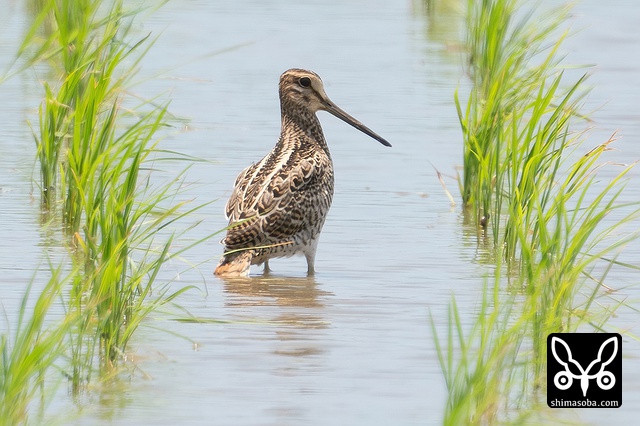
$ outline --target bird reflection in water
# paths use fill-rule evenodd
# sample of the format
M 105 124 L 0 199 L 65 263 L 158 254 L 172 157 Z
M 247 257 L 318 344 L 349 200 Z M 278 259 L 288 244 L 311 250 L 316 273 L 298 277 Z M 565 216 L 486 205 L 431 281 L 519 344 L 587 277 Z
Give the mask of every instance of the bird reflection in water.
M 308 330 L 313 329 L 319 330 L 328 328 L 330 325 L 323 315 L 324 305 L 323 300 L 334 295 L 332 293 L 318 289 L 318 284 L 314 276 L 302 277 L 286 277 L 270 275 L 248 278 L 241 277 L 223 278 L 226 300 L 225 306 L 236 311 L 234 316 L 240 315 L 244 321 L 249 317 L 254 321 L 276 325 L 275 338 L 285 344 L 275 349 L 274 353 L 281 355 L 294 356 L 307 356 L 321 353 L 325 351 L 318 347 Z

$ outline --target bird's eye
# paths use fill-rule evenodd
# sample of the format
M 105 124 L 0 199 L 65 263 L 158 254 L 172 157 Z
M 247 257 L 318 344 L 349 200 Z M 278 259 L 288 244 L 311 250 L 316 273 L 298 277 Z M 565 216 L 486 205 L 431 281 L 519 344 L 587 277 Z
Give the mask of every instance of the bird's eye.
M 305 87 L 310 87 L 311 83 L 311 81 L 309 77 L 303 77 L 299 79 L 299 82 L 300 86 Z

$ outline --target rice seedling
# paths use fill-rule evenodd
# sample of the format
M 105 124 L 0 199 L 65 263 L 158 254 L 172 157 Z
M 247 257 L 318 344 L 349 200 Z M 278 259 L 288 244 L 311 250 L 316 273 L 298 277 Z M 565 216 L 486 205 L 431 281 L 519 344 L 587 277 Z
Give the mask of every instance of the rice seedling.
M 586 78 L 585 74 L 566 89 L 561 89 L 564 76 L 557 53 L 567 33 L 561 33 L 557 42 L 546 41 L 559 27 L 568 10 L 553 11 L 535 19 L 532 11 L 523 11 L 519 0 L 494 0 L 480 3 L 468 2 L 469 43 L 471 47 L 473 84 L 465 115 L 461 111 L 460 103 L 456 95 L 465 143 L 465 172 L 462 185 L 463 202 L 476 212 L 477 224 L 490 226 L 495 247 L 499 248 L 509 266 L 517 266 L 517 272 L 529 288 L 542 285 L 540 268 L 560 274 L 563 280 L 574 283 L 589 264 L 602 256 L 590 252 L 617 227 L 637 216 L 639 207 L 616 205 L 616 200 L 623 188 L 624 178 L 634 164 L 621 167 L 619 173 L 598 193 L 595 187 L 598 171 L 603 165 L 598 163 L 614 139 L 607 141 L 583 154 L 579 153 L 584 134 L 570 132 L 570 126 L 575 119 L 583 116 L 579 110 L 585 93 L 580 89 Z M 598 231 L 604 218 L 617 209 L 627 209 L 628 213 L 617 223 L 603 231 Z M 622 245 L 622 240 L 603 250 L 608 252 Z M 547 52 L 541 56 L 544 45 Z
M 597 278 L 593 273 L 593 269 L 580 271 L 590 279 L 563 275 L 561 271 L 551 271 L 543 265 L 533 271 L 537 285 L 531 286 L 524 293 L 504 291 L 504 266 L 499 255 L 495 276 L 486 280 L 492 284 L 485 285 L 480 303 L 469 327 L 464 326 L 455 298 L 451 302 L 444 332 L 438 332 L 437 321 L 431 316 L 431 325 L 439 361 L 444 376 L 448 394 L 444 415 L 444 425 L 520 423 L 538 419 L 532 423 L 549 423 L 540 419 L 550 415 L 545 413 L 546 365 L 546 338 L 552 332 L 573 332 L 588 329 L 604 330 L 607 321 L 625 301 L 616 300 L 614 295 L 603 294 L 599 285 L 606 278 L 609 267 Z M 594 310 L 592 305 L 601 303 L 607 297 L 609 308 Z M 589 263 L 595 257 L 586 255 L 582 261 Z M 618 244 L 608 245 L 606 250 L 614 250 Z M 517 284 L 524 284 L 524 279 L 520 278 Z
M 579 151 L 584 142 L 583 133 L 570 132 L 570 125 L 581 115 L 580 106 L 585 94 L 581 87 L 586 79 L 585 74 L 566 89 L 562 89 L 564 76 L 557 53 L 567 33 L 561 33 L 557 42 L 547 42 L 548 37 L 556 33 L 562 20 L 566 18 L 566 10 L 552 11 L 540 17 L 522 9 L 519 0 L 492 0 L 480 3 L 468 2 L 469 43 L 471 52 L 471 74 L 473 85 L 464 114 L 456 93 L 456 102 L 463 130 L 465 166 L 461 189 L 465 206 L 474 211 L 477 224 L 491 229 L 494 244 L 513 271 L 515 265 L 529 287 L 538 285 L 536 271 L 541 267 L 562 272 L 564 278 L 570 275 L 577 278 L 587 265 L 600 256 L 586 254 L 617 227 L 636 216 L 638 207 L 614 204 L 623 187 L 625 176 L 636 163 L 621 167 L 618 175 L 597 194 L 595 184 L 602 154 L 607 151 L 612 139 L 583 154 Z M 631 209 L 621 221 L 603 233 L 596 234 L 604 218 L 616 209 Z M 578 262 L 585 255 L 589 262 Z M 610 250 L 622 244 L 617 242 Z
M 148 188 L 140 186 L 137 180 L 144 157 L 138 153 L 131 159 L 125 155 L 105 180 L 89 186 L 92 193 L 82 197 L 90 204 L 85 207 L 88 217 L 83 234 L 76 237 L 85 267 L 81 278 L 77 281 L 71 293 L 76 296 L 71 303 L 82 315 L 85 333 L 93 333 L 93 338 L 98 345 L 102 365 L 110 368 L 123 356 L 127 344 L 133 333 L 147 315 L 161 306 L 171 302 L 190 287 L 185 287 L 170 293 L 166 287 L 155 288 L 155 297 L 151 297 L 152 289 L 162 266 L 165 262 L 181 254 L 183 250 L 170 252 L 173 236 L 157 241 L 159 231 L 171 223 L 187 216 L 202 206 L 185 212 L 178 212 L 185 203 L 173 203 L 169 208 L 163 209 L 158 206 L 176 194 L 171 192 L 174 186 L 168 185 L 151 194 L 147 194 Z M 90 377 L 90 371 L 80 376 Z
M 36 51 L 61 68 L 61 84 L 55 89 L 45 82 L 45 100 L 40 112 L 40 131 L 36 138 L 41 174 L 43 201 L 46 207 L 51 209 L 57 197 L 49 195 L 60 191 L 63 207 L 63 220 L 71 234 L 78 231 L 82 217 L 82 204 L 78 192 L 100 156 L 114 139 L 119 102 L 124 90 L 124 85 L 133 72 L 144 51 L 128 65 L 125 61 L 144 44 L 146 37 L 132 46 L 125 42 L 130 23 L 120 1 L 113 2 L 104 19 L 98 15 L 102 1 L 84 0 L 78 2 L 67 0 L 51 1 L 44 4 L 43 12 L 53 16 L 55 29 Z
M 29 307 L 31 285 L 22 299 L 16 324 L 0 334 L 0 425 L 25 424 L 28 419 L 29 409 L 35 401 L 39 390 L 44 391 L 46 372 L 64 356 L 65 350 L 64 342 L 67 331 L 73 327 L 75 320 L 74 316 L 67 316 L 57 323 L 48 318 L 51 307 L 60 296 L 65 283 L 61 276 L 61 271 L 57 268 L 37 298 L 33 307 Z
M 638 204 L 623 205 L 617 202 L 627 174 L 635 164 L 620 166 L 618 173 L 608 182 L 599 182 L 598 170 L 605 165 L 600 161 L 614 138 L 581 155 L 584 133 L 571 133 L 570 126 L 581 117 L 580 108 L 585 92 L 582 88 L 586 74 L 563 90 L 565 76 L 557 53 L 567 33 L 559 33 L 559 27 L 566 17 L 566 9 L 539 16 L 523 8 L 519 0 L 489 0 L 481 2 L 468 2 L 468 43 L 470 47 L 472 88 L 464 113 L 457 92 L 455 98 L 464 137 L 464 175 L 460 182 L 463 201 L 478 226 L 490 229 L 497 263 L 494 286 L 485 290 L 475 325 L 469 330 L 463 330 L 455 301 L 451 304 L 445 348 L 434 329 L 437 349 L 449 392 L 445 423 L 496 423 L 529 416 L 538 404 L 537 394 L 545 385 L 546 337 L 553 332 L 570 332 L 589 324 L 605 325 L 607 319 L 622 303 L 613 299 L 613 307 L 606 310 L 595 310 L 597 299 L 611 296 L 602 291 L 602 284 L 612 266 L 611 257 L 638 234 L 617 236 L 616 229 L 639 217 Z M 616 211 L 620 212 L 617 222 L 605 221 Z M 553 34 L 559 34 L 556 42 L 547 41 Z M 598 279 L 596 273 L 603 264 L 604 271 Z M 504 291 L 505 280 L 511 285 Z M 508 273 L 501 279 L 505 266 Z
M 204 239 L 178 251 L 172 250 L 173 234 L 164 235 L 168 226 L 196 211 L 201 205 L 182 213 L 185 202 L 175 202 L 175 185 L 181 177 L 163 185 L 152 185 L 150 177 L 155 164 L 166 151 L 158 151 L 159 134 L 167 125 L 167 105 L 149 101 L 124 109 L 122 104 L 129 101 L 125 87 L 148 48 L 148 36 L 132 44 L 128 41 L 131 22 L 137 11 L 126 11 L 121 0 L 105 3 L 100 0 L 47 0 L 33 25 L 41 25 L 49 15 L 51 29 L 44 41 L 35 42 L 35 29 L 28 34 L 37 45 L 36 54 L 54 63 L 61 75 L 59 84 L 45 84 L 45 100 L 40 109 L 40 131 L 35 135 L 40 165 L 43 204 L 50 211 L 60 210 L 59 217 L 66 229 L 75 265 L 69 297 L 65 299 L 69 315 L 78 318 L 77 326 L 69 332 L 71 359 L 69 376 L 76 391 L 89 382 L 95 369 L 108 374 L 125 356 L 127 343 L 144 318 L 159 307 L 171 302 L 190 287 L 170 291 L 167 285 L 152 290 L 163 264 Z
M 476 320 L 470 330 L 465 330 L 461 320 L 459 309 L 454 298 L 448 310 L 447 327 L 444 340 L 438 334 L 435 321 L 431 316 L 431 321 L 439 362 L 444 374 L 448 394 L 443 423 L 447 425 L 470 424 L 492 424 L 504 419 L 504 413 L 509 406 L 518 405 L 512 399 L 520 396 L 514 395 L 510 388 L 520 381 L 524 372 L 521 353 L 521 347 L 526 329 L 512 324 L 513 311 L 516 307 L 513 294 L 505 298 L 501 291 L 500 273 L 498 269 L 492 286 L 485 285 L 482 298 Z
M 464 169 L 461 185 L 463 204 L 472 211 L 477 225 L 487 226 L 491 223 L 496 244 L 501 234 L 500 219 L 503 204 L 509 197 L 517 181 L 508 180 L 519 173 L 527 173 L 524 178 L 535 177 L 536 170 L 521 167 L 527 156 L 534 158 L 552 153 L 557 146 L 556 133 L 539 134 L 537 130 L 544 130 L 550 106 L 556 104 L 562 93 L 557 93 L 562 74 L 558 68 L 557 51 L 561 45 L 564 35 L 549 48 L 545 43 L 547 38 L 556 31 L 566 16 L 566 11 L 557 11 L 537 18 L 532 26 L 531 13 L 525 13 L 517 22 L 518 0 L 493 0 L 479 3 L 471 1 L 467 4 L 468 45 L 470 52 L 469 74 L 473 84 L 464 112 L 457 92 L 455 98 L 464 138 Z M 575 115 L 579 97 L 580 81 L 567 95 L 561 108 L 555 109 L 562 112 L 561 117 L 549 117 L 548 129 L 561 134 L 567 123 L 566 118 Z M 534 138 L 553 143 L 534 145 Z M 545 91 L 544 82 L 552 80 L 549 88 Z M 537 147 L 537 151 L 529 150 L 530 146 Z

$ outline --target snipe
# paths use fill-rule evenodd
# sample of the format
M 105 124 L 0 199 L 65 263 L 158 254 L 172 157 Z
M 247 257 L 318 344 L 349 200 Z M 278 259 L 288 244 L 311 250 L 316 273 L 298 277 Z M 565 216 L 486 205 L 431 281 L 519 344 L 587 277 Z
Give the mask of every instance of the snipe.
M 321 78 L 312 71 L 300 69 L 290 69 L 281 74 L 279 86 L 282 125 L 280 137 L 274 149 L 260 161 L 243 170 L 236 179 L 233 192 L 226 205 L 226 214 L 229 220 L 229 227 L 223 242 L 225 251 L 214 273 L 220 276 L 247 276 L 251 264 L 265 264 L 265 272 L 269 271 L 268 261 L 272 258 L 285 257 L 300 253 L 305 255 L 310 275 L 314 273 L 314 262 L 319 235 L 332 202 L 334 179 L 332 160 L 316 112 L 323 109 L 387 146 L 391 144 L 338 107 L 326 96 Z

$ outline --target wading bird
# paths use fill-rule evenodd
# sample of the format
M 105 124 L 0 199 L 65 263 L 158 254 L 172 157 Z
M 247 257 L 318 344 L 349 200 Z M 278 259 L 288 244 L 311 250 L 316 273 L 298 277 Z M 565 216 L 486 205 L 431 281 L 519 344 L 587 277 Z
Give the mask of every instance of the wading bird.
M 223 242 L 225 251 L 215 271 L 218 276 L 247 276 L 251 264 L 264 264 L 265 273 L 269 272 L 268 259 L 290 256 L 301 253 L 306 257 L 309 275 L 314 274 L 314 261 L 320 233 L 331 205 L 334 187 L 334 174 L 332 160 L 316 111 L 325 110 L 388 147 L 392 145 L 334 104 L 326 95 L 322 81 L 316 73 L 301 69 L 289 69 L 281 75 L 279 85 L 282 124 L 280 137 L 273 150 L 260 161 L 248 167 L 238 175 L 231 195 L 226 206 L 226 215 L 230 223 Z

